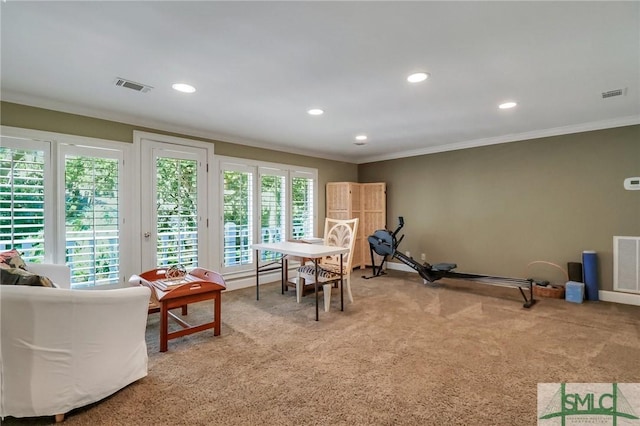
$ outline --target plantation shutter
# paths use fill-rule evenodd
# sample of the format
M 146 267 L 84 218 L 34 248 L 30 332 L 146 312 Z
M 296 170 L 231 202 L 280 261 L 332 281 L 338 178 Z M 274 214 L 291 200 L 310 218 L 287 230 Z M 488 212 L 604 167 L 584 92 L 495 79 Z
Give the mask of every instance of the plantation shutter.
M 315 228 L 314 217 L 314 193 L 315 179 L 311 176 L 297 171 L 292 177 L 292 237 L 295 239 L 301 239 L 307 237 L 314 237 Z
M 287 193 L 286 189 L 287 175 L 286 171 L 270 168 L 260 168 L 260 242 L 265 243 L 286 241 L 286 215 L 287 206 L 286 201 Z M 263 251 L 261 253 L 261 261 L 269 261 L 274 260 L 280 257 L 278 253 Z
M 71 268 L 73 285 L 95 286 L 109 284 L 118 284 L 120 277 L 120 198 L 119 190 L 122 158 L 120 153 L 114 151 L 64 146 L 64 188 L 65 192 L 64 207 L 65 216 L 64 227 L 66 264 Z
M 157 210 L 157 264 L 163 266 L 180 264 L 188 268 L 198 266 L 198 203 L 197 160 L 163 157 L 158 156 L 156 160 L 157 188 L 156 202 Z
M 47 159 L 47 151 L 43 149 L 36 149 L 11 147 L 8 139 L 2 138 L 3 145 L 0 149 L 0 250 L 9 250 L 14 248 L 20 252 L 24 261 L 35 262 L 43 262 L 45 254 L 45 163 Z M 20 145 L 27 145 L 24 141 Z
M 224 237 L 223 248 L 223 266 L 227 267 L 247 265 L 253 263 L 253 251 L 250 247 L 253 243 L 253 236 L 254 174 L 250 169 L 237 165 L 225 164 L 222 169 L 223 183 L 223 233 Z

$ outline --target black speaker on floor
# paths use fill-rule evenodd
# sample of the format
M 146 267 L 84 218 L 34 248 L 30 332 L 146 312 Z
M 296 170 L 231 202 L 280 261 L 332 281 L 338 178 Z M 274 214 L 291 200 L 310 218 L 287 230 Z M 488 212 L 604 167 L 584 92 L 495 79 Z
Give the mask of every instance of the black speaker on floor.
M 568 262 L 567 264 L 567 268 L 569 281 L 579 282 L 583 282 L 583 280 L 582 263 L 578 262 Z

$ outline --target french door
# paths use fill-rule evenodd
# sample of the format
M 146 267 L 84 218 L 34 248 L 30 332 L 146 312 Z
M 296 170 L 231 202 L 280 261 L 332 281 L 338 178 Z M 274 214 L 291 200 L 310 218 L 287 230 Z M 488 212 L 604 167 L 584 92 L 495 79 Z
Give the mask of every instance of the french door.
M 142 271 L 164 266 L 181 265 L 189 269 L 202 264 L 206 264 L 208 243 L 207 236 L 207 149 L 146 139 L 141 139 L 141 229 L 142 233 L 141 250 L 141 261 Z

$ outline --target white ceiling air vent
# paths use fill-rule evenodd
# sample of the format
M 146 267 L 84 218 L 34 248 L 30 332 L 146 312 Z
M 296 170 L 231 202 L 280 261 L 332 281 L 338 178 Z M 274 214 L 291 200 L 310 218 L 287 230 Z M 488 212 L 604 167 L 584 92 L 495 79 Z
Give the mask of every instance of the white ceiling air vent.
M 602 92 L 602 98 L 604 99 L 617 96 L 626 95 L 626 88 L 622 89 L 618 89 L 605 92 Z
M 134 90 L 140 92 L 145 93 L 152 89 L 153 87 L 121 78 L 116 78 L 115 85 L 119 87 L 123 87 Z

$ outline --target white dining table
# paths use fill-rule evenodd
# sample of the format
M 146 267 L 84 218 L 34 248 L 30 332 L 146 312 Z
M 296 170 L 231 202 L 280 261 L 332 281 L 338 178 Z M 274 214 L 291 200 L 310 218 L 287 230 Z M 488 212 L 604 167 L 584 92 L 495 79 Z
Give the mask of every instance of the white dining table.
M 315 284 L 314 282 L 315 298 L 316 320 L 319 321 L 318 298 L 318 260 L 327 256 L 340 255 L 340 273 L 341 277 L 340 282 L 341 310 L 344 311 L 343 294 L 343 273 L 342 269 L 343 261 L 343 255 L 349 252 L 349 248 L 334 246 L 330 246 L 319 244 L 311 244 L 303 242 L 287 241 L 282 242 L 254 244 L 250 247 L 256 251 L 256 297 L 259 301 L 259 277 L 260 273 L 259 256 L 259 251 L 269 251 L 279 253 L 285 256 L 292 256 L 309 259 L 314 262 L 315 272 Z M 282 279 L 286 280 L 286 272 L 285 270 L 287 262 L 283 258 L 282 265 Z

